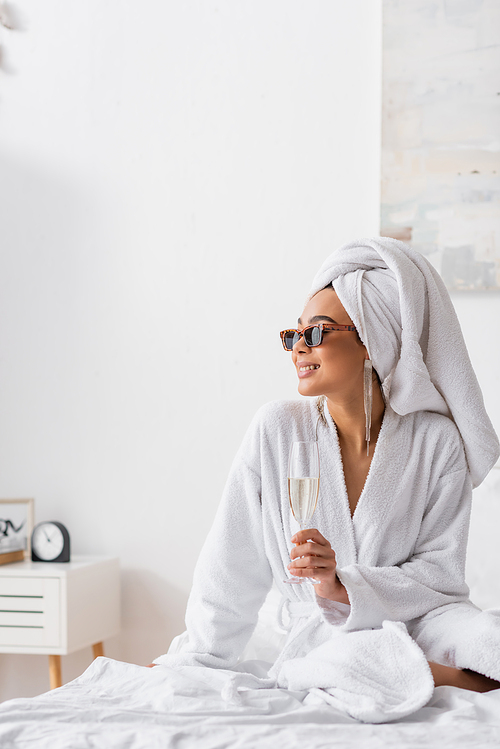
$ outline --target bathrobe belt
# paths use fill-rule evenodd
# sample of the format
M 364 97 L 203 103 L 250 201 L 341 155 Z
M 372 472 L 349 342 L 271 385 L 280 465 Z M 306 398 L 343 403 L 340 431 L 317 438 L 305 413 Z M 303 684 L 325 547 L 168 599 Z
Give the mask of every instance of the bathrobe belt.
M 313 602 L 309 601 L 291 601 L 283 595 L 277 613 L 277 618 L 278 626 L 284 631 L 289 633 L 292 628 L 293 620 L 304 618 L 309 618 L 315 615 L 320 616 L 321 612 L 317 605 Z M 289 620 L 285 623 L 283 615 L 285 610 Z

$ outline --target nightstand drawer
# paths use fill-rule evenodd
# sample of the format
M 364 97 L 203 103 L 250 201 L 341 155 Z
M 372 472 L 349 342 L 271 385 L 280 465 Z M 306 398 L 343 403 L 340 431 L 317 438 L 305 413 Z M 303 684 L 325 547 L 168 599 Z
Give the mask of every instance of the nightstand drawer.
M 60 601 L 59 578 L 41 578 L 1 577 L 0 582 L 0 646 L 58 647 L 60 643 Z

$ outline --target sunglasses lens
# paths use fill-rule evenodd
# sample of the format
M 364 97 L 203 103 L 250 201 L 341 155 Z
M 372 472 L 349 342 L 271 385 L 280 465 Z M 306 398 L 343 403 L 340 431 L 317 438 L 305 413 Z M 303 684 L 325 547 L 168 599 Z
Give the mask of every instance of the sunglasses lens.
M 304 338 L 307 345 L 311 347 L 318 346 L 321 342 L 322 338 L 320 329 L 317 325 L 307 329 L 304 333 Z
M 296 331 L 291 330 L 285 332 L 284 339 L 285 345 L 287 350 L 291 351 L 296 342 L 298 341 L 299 337 Z

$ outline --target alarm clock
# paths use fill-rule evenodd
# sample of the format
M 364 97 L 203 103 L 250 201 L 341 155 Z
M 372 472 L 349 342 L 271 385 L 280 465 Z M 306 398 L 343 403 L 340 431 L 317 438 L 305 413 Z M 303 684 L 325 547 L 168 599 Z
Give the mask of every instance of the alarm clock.
M 70 539 L 68 531 L 62 523 L 55 521 L 45 521 L 36 525 L 32 533 L 31 540 L 31 559 L 35 562 L 70 562 Z

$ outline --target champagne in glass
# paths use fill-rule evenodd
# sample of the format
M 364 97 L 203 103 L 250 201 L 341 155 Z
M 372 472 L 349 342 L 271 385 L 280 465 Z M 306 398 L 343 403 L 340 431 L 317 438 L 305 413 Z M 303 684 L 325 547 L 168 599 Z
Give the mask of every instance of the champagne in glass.
M 312 517 L 316 508 L 319 489 L 319 477 L 314 477 L 292 478 L 288 477 L 288 490 L 291 509 L 293 514 L 301 529 L 301 530 L 309 528 Z
M 319 482 L 320 478 L 318 445 L 316 441 L 292 443 L 289 456 L 288 475 L 288 491 L 291 510 L 302 531 L 312 527 L 312 518 L 316 508 L 319 491 Z M 305 578 L 293 577 L 283 581 L 290 584 L 317 583 L 311 578 Z

